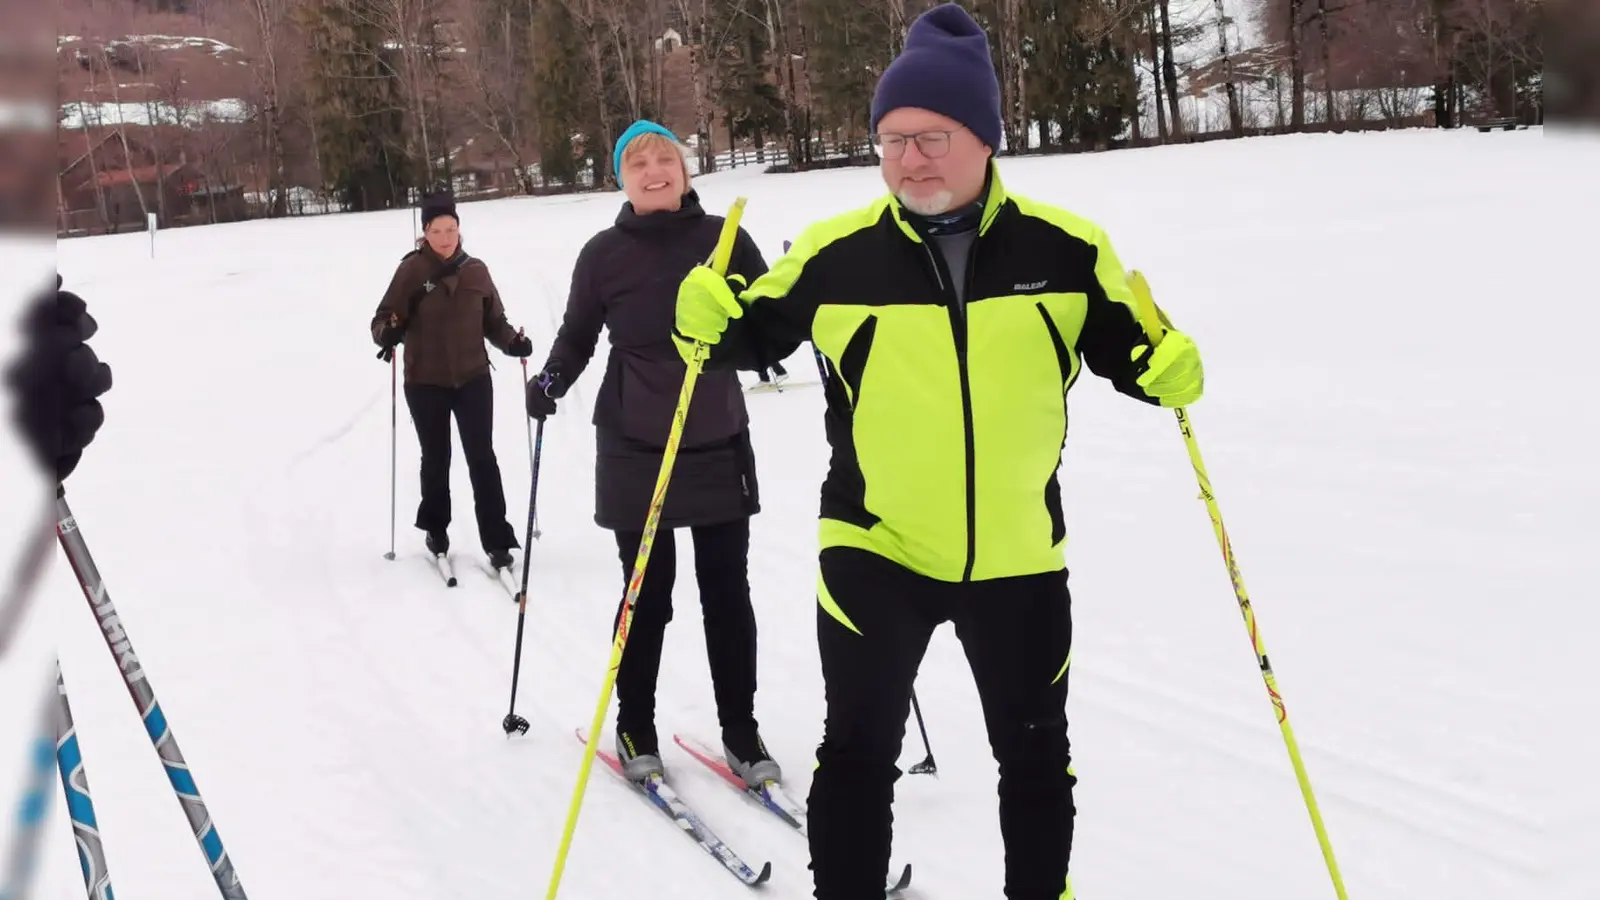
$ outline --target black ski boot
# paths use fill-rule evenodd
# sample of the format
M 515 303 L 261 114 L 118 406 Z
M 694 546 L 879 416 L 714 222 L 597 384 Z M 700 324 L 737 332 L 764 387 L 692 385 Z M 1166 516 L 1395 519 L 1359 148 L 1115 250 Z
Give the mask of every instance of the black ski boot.
M 723 729 L 724 755 L 731 770 L 743 780 L 748 787 L 757 788 L 768 780 L 782 784 L 782 775 L 780 766 L 767 751 L 755 723 L 751 722 L 747 725 Z
M 425 538 L 425 545 L 431 554 L 438 556 L 448 553 L 450 543 L 447 533 L 442 531 L 428 532 Z
M 623 775 L 631 781 L 642 781 L 652 775 L 664 776 L 664 767 L 660 754 L 655 730 L 652 725 L 637 729 L 627 730 L 619 728 L 616 734 L 616 750 L 623 769 Z
M 513 557 L 510 549 L 498 549 L 488 551 L 488 557 L 491 567 L 495 569 L 505 569 L 509 570 L 513 565 Z

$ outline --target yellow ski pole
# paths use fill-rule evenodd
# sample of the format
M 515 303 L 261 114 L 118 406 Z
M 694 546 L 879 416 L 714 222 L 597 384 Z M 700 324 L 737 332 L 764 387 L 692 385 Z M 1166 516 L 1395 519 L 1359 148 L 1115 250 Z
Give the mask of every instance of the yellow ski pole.
M 709 344 L 696 342 L 694 355 L 687 368 L 651 501 L 644 530 L 628 585 L 601 692 L 586 737 L 582 763 L 571 800 L 546 899 L 553 900 L 557 897 L 566 860 L 574 835 L 597 746 L 597 742 L 610 701 L 648 561 L 660 520 L 668 486 L 696 383 L 710 352 Z M 727 216 L 709 265 L 719 274 L 726 274 L 747 198 L 739 197 L 734 202 Z
M 1200 488 L 1200 498 L 1205 502 L 1252 646 L 1323 855 L 1337 895 L 1342 900 L 1347 900 L 1347 895 L 1321 815 L 1269 661 L 1252 606 L 1227 535 L 1219 508 L 1185 408 L 1179 407 L 1174 411 Z M 1136 270 L 1129 273 L 1129 281 L 1137 302 L 1140 322 L 1154 349 L 1171 325 L 1154 301 L 1151 290 L 1143 274 Z

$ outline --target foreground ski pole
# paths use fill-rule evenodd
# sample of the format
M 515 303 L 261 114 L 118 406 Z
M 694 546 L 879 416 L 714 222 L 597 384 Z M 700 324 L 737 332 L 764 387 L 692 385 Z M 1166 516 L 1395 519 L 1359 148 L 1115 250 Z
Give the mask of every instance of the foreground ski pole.
M 1206 505 L 1230 580 L 1270 699 L 1337 896 L 1344 900 L 1347 895 L 1321 815 L 1269 661 L 1252 606 L 1240 572 L 1185 408 L 1177 407 L 1175 413 L 1200 489 L 1200 497 Z M 1142 273 L 1132 270 L 1128 279 L 1137 300 L 1140 323 L 1154 350 L 1171 324 L 1155 303 L 1152 292 Z
M 132 647 L 65 497 L 64 489 L 58 487 L 56 505 L 58 538 L 102 631 L 103 636 L 167 775 L 224 900 L 246 900 L 245 893 L 190 771 L 139 660 Z
M 528 560 L 533 540 L 541 536 L 537 524 L 537 496 L 542 448 L 542 440 L 545 422 L 542 418 L 537 424 L 537 436 L 532 439 L 532 471 L 528 528 L 528 537 L 525 543 L 521 588 L 518 594 L 518 613 L 511 690 L 510 708 L 502 723 L 503 730 L 508 737 L 514 732 L 526 734 L 530 725 L 525 718 L 515 713 L 515 707 L 520 670 L 529 578 L 529 565 Z
M 16 808 L 16 829 L 6 857 L 5 869 L 0 875 L 0 900 L 26 900 L 31 894 L 38 847 L 43 830 L 54 766 L 53 759 L 58 732 L 56 691 L 53 686 L 45 695 L 35 735 L 30 741 L 28 772 L 24 779 L 23 795 Z M 9 590 L 0 602 L 0 658 L 4 658 L 33 595 L 50 547 L 48 506 L 41 508 L 39 526 L 25 545 L 16 570 L 9 582 Z
M 696 341 L 694 356 L 688 364 L 635 561 L 621 610 L 601 693 L 588 730 L 581 765 L 545 900 L 555 900 L 574 833 L 604 720 L 610 701 L 651 549 L 659 524 L 669 483 L 696 383 L 710 352 L 710 346 Z M 729 211 L 709 265 L 720 275 L 726 274 L 746 200 L 739 196 Z
M 24 548 L 16 570 L 8 582 L 9 588 L 0 603 L 0 660 L 4 657 L 24 616 L 45 561 L 48 557 L 50 535 L 48 506 L 41 506 L 38 524 Z M 49 500 L 48 494 L 41 493 L 41 500 Z
M 35 735 L 29 742 L 29 763 L 22 799 L 17 808 L 16 829 L 6 857 L 6 864 L 0 889 L 0 900 L 27 900 L 31 897 L 39 842 L 43 834 L 45 817 L 49 807 L 49 796 L 56 769 L 56 741 L 60 734 L 58 704 L 65 704 L 65 695 L 60 689 L 58 664 L 57 681 L 44 696 Z M 69 783 L 63 778 L 64 787 Z
M 56 718 L 58 731 L 55 754 L 61 777 L 65 799 L 78 849 L 88 900 L 114 900 L 113 892 L 103 846 L 66 690 L 58 660 L 56 666 L 56 683 L 57 697 Z

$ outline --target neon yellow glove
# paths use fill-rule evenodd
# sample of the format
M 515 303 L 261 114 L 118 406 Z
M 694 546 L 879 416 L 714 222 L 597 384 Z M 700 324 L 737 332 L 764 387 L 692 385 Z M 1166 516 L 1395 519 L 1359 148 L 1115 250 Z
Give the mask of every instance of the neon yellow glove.
M 677 296 L 673 337 L 679 353 L 687 362 L 692 358 L 696 341 L 712 345 L 719 342 L 730 320 L 742 316 L 744 310 L 734 292 L 736 288 L 744 288 L 745 278 L 735 275 L 724 278 L 708 266 L 698 265 L 681 282 Z
M 1132 358 L 1141 371 L 1135 382 L 1150 397 L 1164 407 L 1173 408 L 1190 405 L 1199 399 L 1203 392 L 1203 368 L 1199 352 L 1193 341 L 1183 333 L 1169 328 L 1159 344 L 1152 353 L 1148 344 L 1140 344 L 1133 349 Z

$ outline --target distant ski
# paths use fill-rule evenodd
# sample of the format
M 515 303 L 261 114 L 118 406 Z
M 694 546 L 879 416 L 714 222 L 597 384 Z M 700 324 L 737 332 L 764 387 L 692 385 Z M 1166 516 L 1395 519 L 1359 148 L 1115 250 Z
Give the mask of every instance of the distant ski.
M 486 576 L 497 583 L 509 596 L 513 602 L 517 601 L 520 588 L 512 567 L 502 568 L 494 568 L 485 560 L 479 560 L 479 566 Z
M 458 584 L 451 560 L 447 554 L 430 555 L 430 561 L 435 570 L 443 579 L 448 587 L 454 587 Z
M 753 888 L 765 883 L 771 876 L 771 862 L 764 863 L 760 871 L 756 872 L 706 826 L 701 818 L 660 776 L 653 776 L 643 782 L 630 781 L 623 775 L 621 763 L 615 755 L 597 746 L 594 752 L 612 771 L 617 777 L 644 797 L 743 883 Z M 579 728 L 574 732 L 580 742 L 586 742 L 585 729 Z
M 770 382 L 760 382 L 745 389 L 744 393 L 751 394 L 782 393 L 788 390 L 821 387 L 820 382 L 812 380 L 799 381 L 791 380 L 776 383 Z
M 806 809 L 777 783 L 769 780 L 758 789 L 749 788 L 730 767 L 723 756 L 695 737 L 676 733 L 673 740 L 686 752 L 720 777 L 732 788 L 778 818 L 802 836 L 807 834 Z M 886 897 L 895 898 L 909 887 L 912 877 L 912 866 L 906 863 L 898 876 L 886 885 Z

